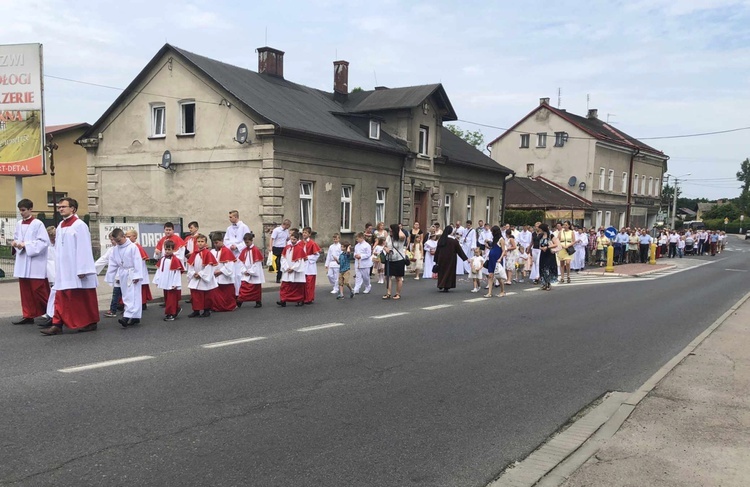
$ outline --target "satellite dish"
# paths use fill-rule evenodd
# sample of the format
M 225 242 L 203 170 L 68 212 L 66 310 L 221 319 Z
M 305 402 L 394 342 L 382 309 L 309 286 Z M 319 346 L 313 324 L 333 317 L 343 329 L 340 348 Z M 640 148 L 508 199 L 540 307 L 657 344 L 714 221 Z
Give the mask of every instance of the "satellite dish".
M 236 137 L 233 139 L 240 144 L 244 144 L 248 142 L 248 128 L 245 123 L 241 123 L 237 128 Z
M 174 171 L 174 169 L 172 166 L 172 160 L 171 151 L 167 150 L 163 153 L 162 158 L 159 167 L 164 168 L 162 169 Z
M 584 182 L 580 182 L 579 186 L 579 190 L 581 191 L 585 191 L 586 187 L 586 183 Z
M 568 185 L 572 187 L 576 185 L 577 181 L 577 179 L 575 176 L 571 176 L 568 182 Z

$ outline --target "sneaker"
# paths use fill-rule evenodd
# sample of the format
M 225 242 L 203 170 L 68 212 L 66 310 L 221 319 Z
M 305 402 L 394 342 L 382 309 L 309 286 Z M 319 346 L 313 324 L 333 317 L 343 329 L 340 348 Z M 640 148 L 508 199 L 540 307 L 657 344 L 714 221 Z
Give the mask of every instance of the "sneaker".
M 117 314 L 110 311 L 108 311 L 103 314 L 104 317 L 111 318 L 117 317 Z
M 475 288 L 470 291 L 473 293 L 477 293 L 479 290 L 479 288 Z
M 331 291 L 331 294 L 338 294 L 338 290 L 335 290 L 335 289 Z
M 173 315 L 167 315 L 164 319 L 164 321 L 175 321 L 175 316 Z
M 370 287 L 366 288 L 363 292 L 363 294 L 369 294 L 371 290 L 371 288 Z

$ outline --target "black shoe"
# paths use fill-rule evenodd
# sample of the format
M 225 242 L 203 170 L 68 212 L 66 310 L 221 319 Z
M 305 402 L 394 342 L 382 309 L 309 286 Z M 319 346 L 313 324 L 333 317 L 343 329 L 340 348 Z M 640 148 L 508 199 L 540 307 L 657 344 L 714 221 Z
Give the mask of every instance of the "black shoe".
M 165 303 L 161 303 L 160 302 L 159 307 L 165 307 Z
M 167 315 L 164 319 L 164 321 L 173 321 L 175 320 L 175 316 L 173 315 Z
M 255 305 L 254 308 L 258 308 L 262 307 L 262 302 L 258 301 Z
M 141 321 L 140 319 L 130 319 L 128 323 L 129 326 L 132 326 L 139 325 Z
M 204 310 L 202 314 L 200 316 L 201 318 L 205 318 L 210 317 L 211 313 L 211 311 L 209 310 Z
M 97 326 L 98 327 L 96 323 L 93 323 L 77 330 L 78 333 L 88 332 L 97 330 Z
M 304 306 L 305 303 L 303 302 L 297 302 L 296 305 L 296 307 L 299 307 Z
M 200 312 L 196 311 L 194 311 L 188 315 L 188 318 L 193 318 L 198 317 L 200 316 Z
M 144 303 L 142 305 L 142 310 L 147 310 L 147 305 L 148 304 Z
M 34 323 L 34 319 L 32 318 L 23 318 L 20 320 L 12 322 L 13 325 L 19 325 L 32 324 Z
M 237 301 L 236 304 L 237 308 L 241 308 L 243 303 L 244 302 Z
M 47 327 L 52 326 L 52 318 L 50 318 L 48 319 L 42 323 L 38 323 L 37 326 L 43 327 Z
M 191 299 L 187 299 L 185 302 L 189 304 L 190 303 L 193 301 Z
M 286 302 L 284 301 L 277 301 L 276 304 L 282 307 L 286 307 Z
M 129 319 L 123 318 L 122 318 L 118 320 L 118 324 L 119 322 L 123 328 L 127 328 L 129 325 Z

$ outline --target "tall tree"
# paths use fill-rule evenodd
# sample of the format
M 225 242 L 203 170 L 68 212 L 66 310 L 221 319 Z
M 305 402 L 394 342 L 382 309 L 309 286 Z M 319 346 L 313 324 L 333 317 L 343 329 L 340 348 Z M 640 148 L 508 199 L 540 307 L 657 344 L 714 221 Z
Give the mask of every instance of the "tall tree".
M 750 189 L 750 158 L 746 158 L 741 164 L 740 172 L 739 170 L 736 175 L 738 181 L 742 182 L 742 193 L 747 194 Z
M 464 140 L 468 143 L 476 148 L 482 152 L 484 148 L 484 137 L 481 131 L 465 131 L 456 126 L 452 124 L 447 124 L 446 128 L 456 135 Z

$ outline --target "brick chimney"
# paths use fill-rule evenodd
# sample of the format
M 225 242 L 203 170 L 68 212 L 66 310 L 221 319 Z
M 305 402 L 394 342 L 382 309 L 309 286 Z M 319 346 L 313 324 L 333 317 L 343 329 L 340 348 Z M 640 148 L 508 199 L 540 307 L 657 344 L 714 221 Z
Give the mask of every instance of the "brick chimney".
M 550 99 L 549 97 L 544 97 L 539 99 L 539 104 L 542 105 L 549 105 Z
M 598 109 L 589 109 L 588 111 L 587 118 L 590 119 L 598 119 Z
M 342 60 L 332 62 L 334 65 L 334 96 L 338 99 L 345 100 L 348 95 L 348 70 L 349 62 Z
M 268 47 L 262 47 L 257 49 L 258 55 L 258 74 L 269 74 L 284 79 L 283 66 L 283 60 L 284 52 L 279 50 Z

